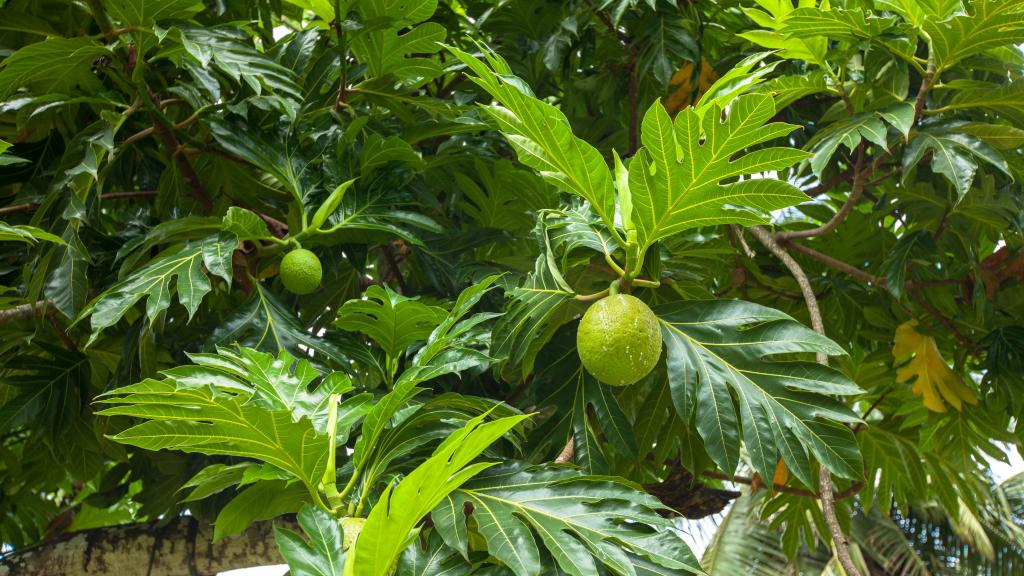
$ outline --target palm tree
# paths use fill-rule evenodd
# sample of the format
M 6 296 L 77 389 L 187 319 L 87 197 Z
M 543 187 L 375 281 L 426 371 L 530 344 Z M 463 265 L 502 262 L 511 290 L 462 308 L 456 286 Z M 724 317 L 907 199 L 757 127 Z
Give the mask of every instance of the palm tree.
M 852 517 L 851 550 L 865 573 L 874 576 L 1018 576 L 1024 573 L 1024 472 L 992 486 L 991 498 L 973 507 L 961 501 L 957 510 L 948 510 L 935 502 L 924 502 L 903 510 L 894 508 L 886 515 L 876 506 L 867 511 L 857 504 Z M 795 560 L 790 560 L 783 551 L 782 535 L 764 515 L 765 491 L 745 494 L 736 500 L 720 519 L 703 557 L 703 563 L 710 576 L 744 575 L 757 576 L 844 576 L 828 549 L 802 547 Z

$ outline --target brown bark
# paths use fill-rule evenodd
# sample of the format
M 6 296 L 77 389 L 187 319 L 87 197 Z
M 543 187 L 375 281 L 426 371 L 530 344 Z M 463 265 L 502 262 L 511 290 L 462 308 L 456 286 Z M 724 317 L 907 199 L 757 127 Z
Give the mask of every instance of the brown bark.
M 241 534 L 212 542 L 212 526 L 193 517 L 181 516 L 162 527 L 152 523 L 102 528 L 67 534 L 52 542 L 11 554 L 0 561 L 0 576 L 78 576 L 82 575 L 131 576 L 214 576 L 220 572 L 242 568 L 283 563 L 273 538 L 272 522 L 268 521 L 255 523 Z M 297 530 L 292 519 L 276 519 L 276 523 Z

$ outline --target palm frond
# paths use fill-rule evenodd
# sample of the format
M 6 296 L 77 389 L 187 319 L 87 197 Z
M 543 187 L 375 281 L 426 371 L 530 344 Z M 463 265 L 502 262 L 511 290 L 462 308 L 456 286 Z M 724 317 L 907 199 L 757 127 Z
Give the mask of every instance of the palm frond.
M 760 498 L 756 495 L 745 494 L 734 501 L 718 528 L 702 559 L 702 563 L 709 576 L 731 576 L 735 575 L 756 576 L 778 576 L 788 573 L 788 560 L 781 550 L 780 535 L 760 519 L 758 512 Z

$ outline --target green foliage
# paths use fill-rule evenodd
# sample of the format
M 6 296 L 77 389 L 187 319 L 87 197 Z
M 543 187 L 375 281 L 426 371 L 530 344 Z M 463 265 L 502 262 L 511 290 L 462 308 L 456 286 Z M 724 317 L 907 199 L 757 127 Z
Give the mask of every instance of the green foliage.
M 765 148 L 736 158 L 737 153 L 763 142 L 783 137 L 797 127 L 781 123 L 763 124 L 776 114 L 771 97 L 751 94 L 743 96 L 729 103 L 728 114 L 720 106 L 712 106 L 701 113 L 694 109 L 684 110 L 673 120 L 657 102 L 646 114 L 642 126 L 643 146 L 630 166 L 629 188 L 633 209 L 630 222 L 636 228 L 638 241 L 643 251 L 656 241 L 695 227 L 737 223 L 748 226 L 765 222 L 763 213 L 801 203 L 806 196 L 787 182 L 768 178 L 748 179 L 732 182 L 735 177 L 786 169 L 808 155 L 804 152 L 789 148 Z
M 694 421 L 709 454 L 721 468 L 731 474 L 737 467 L 740 427 L 752 466 L 765 478 L 772 477 L 780 457 L 797 478 L 806 485 L 812 485 L 807 450 L 832 471 L 847 478 L 859 478 L 862 465 L 853 435 L 842 425 L 857 422 L 857 417 L 844 405 L 827 397 L 856 395 L 860 390 L 841 373 L 808 361 L 771 361 L 772 356 L 805 352 L 841 354 L 842 349 L 779 312 L 748 303 L 735 301 L 667 303 L 655 309 L 663 325 L 669 379 L 676 408 L 684 421 Z
M 581 576 L 597 572 L 600 565 L 621 573 L 645 569 L 645 561 L 653 563 L 654 569 L 672 574 L 698 573 L 698 565 L 687 547 L 671 529 L 672 524 L 655 513 L 661 503 L 644 493 L 611 478 L 585 476 L 574 470 L 550 466 L 533 468 L 516 462 L 486 472 L 454 492 L 432 515 L 435 525 L 446 542 L 465 556 L 468 548 L 466 520 L 460 512 L 469 502 L 480 533 L 486 539 L 486 549 L 518 575 L 535 574 L 552 561 L 566 573 Z M 532 533 L 537 535 L 550 558 L 543 561 Z
M 306 542 L 302 537 L 291 530 L 275 527 L 275 538 L 283 556 L 288 563 L 290 573 L 296 576 L 336 576 L 341 574 L 344 568 L 345 554 L 342 547 L 344 539 L 342 527 L 336 519 L 328 513 L 316 507 L 305 505 L 299 512 L 297 516 L 299 524 L 305 533 L 310 535 L 310 542 Z
M 1024 366 L 1024 160 L 1024 3 L 1020 0 L 729 0 L 724 2 L 491 0 L 222 0 L 7 0 L 0 5 L 0 539 L 17 552 L 79 530 L 192 515 L 225 539 L 257 522 L 296 512 L 302 535 L 277 527 L 276 540 L 294 575 L 429 575 L 840 573 L 818 492 L 822 469 L 836 485 L 836 513 L 862 572 L 1019 574 L 1024 547 L 1019 479 L 997 487 L 990 463 L 1022 445 Z M 659 318 L 661 355 L 648 375 L 625 389 L 601 384 L 582 367 L 577 346 L 599 348 L 577 322 L 596 301 L 619 292 L 637 297 Z M 734 501 L 700 564 L 687 546 L 688 519 L 717 513 Z M 285 258 L 301 247 L 320 272 L 297 287 Z

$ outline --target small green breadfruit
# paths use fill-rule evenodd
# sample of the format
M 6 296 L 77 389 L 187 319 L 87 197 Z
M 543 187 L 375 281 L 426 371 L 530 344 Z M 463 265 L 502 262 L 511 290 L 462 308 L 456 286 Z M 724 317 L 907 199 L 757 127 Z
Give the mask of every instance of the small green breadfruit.
M 340 520 L 343 532 L 343 541 L 342 550 L 348 550 L 354 543 L 367 519 L 358 517 L 342 517 Z
M 638 298 L 625 294 L 615 294 L 597 301 L 585 313 L 578 327 L 577 338 L 578 353 L 585 369 L 600 381 L 611 385 L 622 386 L 633 384 L 649 374 L 657 363 L 661 354 L 662 338 L 658 319 L 649 307 Z
M 322 276 L 322 267 L 319 258 L 311 251 L 301 248 L 290 251 L 282 260 L 279 273 L 281 281 L 288 290 L 299 295 L 309 294 L 319 287 Z

